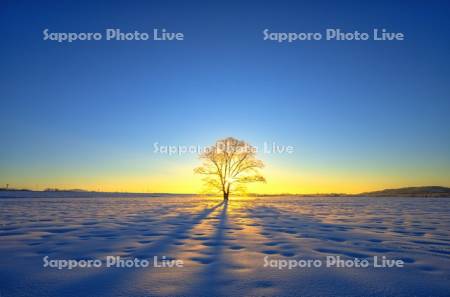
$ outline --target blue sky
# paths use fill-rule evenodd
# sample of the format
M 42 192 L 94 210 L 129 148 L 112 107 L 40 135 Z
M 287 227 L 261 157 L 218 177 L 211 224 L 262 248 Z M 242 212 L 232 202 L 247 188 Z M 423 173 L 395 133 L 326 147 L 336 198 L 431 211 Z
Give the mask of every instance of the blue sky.
M 450 49 L 450 5 L 444 1 L 392 3 L 388 1 L 366 4 L 355 1 L 321 1 L 317 3 L 276 1 L 221 2 L 131 1 L 63 1 L 59 2 L 3 1 L 0 7 L 0 31 L 2 38 L 0 53 L 1 110 L 0 183 L 36 188 L 55 187 L 74 187 L 145 191 L 170 191 L 170 181 L 152 184 L 152 179 L 161 181 L 172 179 L 174 172 L 182 177 L 192 175 L 191 165 L 195 165 L 196 156 L 170 158 L 152 153 L 152 143 L 209 145 L 221 137 L 232 136 L 245 139 L 254 144 L 270 141 L 296 146 L 295 155 L 265 156 L 268 171 L 275 181 L 274 189 L 287 188 L 291 191 L 355 191 L 392 186 L 430 184 L 450 185 L 450 62 L 448 56 Z M 322 32 L 327 28 L 340 28 L 345 31 L 371 32 L 375 27 L 404 33 L 407 40 L 394 42 L 360 41 L 312 41 L 280 44 L 262 40 L 265 27 L 275 32 Z M 100 41 L 61 43 L 42 40 L 42 31 L 47 28 L 52 32 L 103 32 L 105 28 L 119 28 L 123 31 L 151 32 L 153 28 L 165 28 L 170 32 L 184 32 L 185 40 L 177 42 L 133 41 Z M 179 191 L 195 191 L 193 187 L 179 184 Z M 290 177 L 283 184 L 279 171 L 287 172 Z M 141 181 L 130 186 L 132 179 Z

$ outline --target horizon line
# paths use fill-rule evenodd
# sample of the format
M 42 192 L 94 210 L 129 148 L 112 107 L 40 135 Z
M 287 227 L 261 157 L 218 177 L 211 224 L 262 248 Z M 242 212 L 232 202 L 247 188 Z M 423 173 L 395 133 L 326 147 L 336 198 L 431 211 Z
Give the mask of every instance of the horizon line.
M 40 190 L 36 189 L 35 190 L 26 188 L 9 188 L 1 187 L 0 191 L 17 191 L 40 192 L 57 192 L 90 193 L 98 193 L 125 194 L 153 195 L 189 195 L 212 196 L 220 196 L 219 194 L 197 193 L 186 193 L 164 192 L 140 192 L 118 191 L 101 191 L 78 189 L 71 189 L 49 188 Z M 234 195 L 237 196 L 243 197 L 248 196 L 318 196 L 322 195 L 345 196 L 354 196 L 375 193 L 384 191 L 395 190 L 425 188 L 441 188 L 446 189 L 450 191 L 450 187 L 437 185 L 428 185 L 424 186 L 407 186 L 395 188 L 386 188 L 372 191 L 368 191 L 357 193 L 333 192 L 300 193 L 247 193 L 244 195 Z

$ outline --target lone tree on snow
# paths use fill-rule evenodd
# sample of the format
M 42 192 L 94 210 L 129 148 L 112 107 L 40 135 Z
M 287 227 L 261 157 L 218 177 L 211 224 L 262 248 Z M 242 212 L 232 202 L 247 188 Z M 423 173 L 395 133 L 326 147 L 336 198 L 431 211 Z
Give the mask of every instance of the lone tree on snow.
M 204 163 L 200 166 L 194 169 L 195 173 L 204 175 L 203 180 L 208 191 L 212 191 L 223 194 L 224 201 L 228 200 L 230 193 L 243 193 L 246 189 L 246 184 L 254 182 L 266 182 L 265 178 L 259 173 L 259 169 L 264 167 L 264 163 L 256 158 L 256 149 L 246 142 L 230 137 L 218 141 L 212 146 L 207 148 L 200 154 L 200 158 Z

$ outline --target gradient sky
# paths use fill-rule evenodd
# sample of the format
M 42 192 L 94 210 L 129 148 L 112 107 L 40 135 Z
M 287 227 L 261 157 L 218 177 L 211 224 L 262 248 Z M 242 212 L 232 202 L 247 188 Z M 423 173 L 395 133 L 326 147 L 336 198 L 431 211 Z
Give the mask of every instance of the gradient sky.
M 390 1 L 365 4 L 360 1 L 269 2 L 249 1 L 213 3 L 193 1 L 58 1 L 50 2 L 20 1 L 3 1 L 0 5 L 0 67 L 1 107 L 0 184 L 37 189 L 51 187 L 114 191 L 162 192 L 198 192 L 201 188 L 200 179 L 191 171 L 199 162 L 196 155 L 170 156 L 153 153 L 153 142 L 163 145 L 209 145 L 219 138 L 234 136 L 260 147 L 264 141 L 294 146 L 295 153 L 276 155 L 259 154 L 266 164 L 264 172 L 269 183 L 252 187 L 252 191 L 267 193 L 359 192 L 391 187 L 422 185 L 450 185 L 450 4 L 445 1 L 400 1 L 396 4 Z M 262 40 L 265 27 L 275 32 L 322 32 L 327 28 L 340 28 L 345 31 L 371 32 L 376 27 L 406 34 L 406 41 L 388 42 L 364 41 L 357 42 L 315 41 L 279 44 Z M 185 33 L 185 40 L 180 42 L 130 41 L 100 41 L 60 43 L 41 40 L 46 27 L 52 32 L 104 32 L 104 28 L 119 28 L 123 31 L 151 32 L 155 27 Z

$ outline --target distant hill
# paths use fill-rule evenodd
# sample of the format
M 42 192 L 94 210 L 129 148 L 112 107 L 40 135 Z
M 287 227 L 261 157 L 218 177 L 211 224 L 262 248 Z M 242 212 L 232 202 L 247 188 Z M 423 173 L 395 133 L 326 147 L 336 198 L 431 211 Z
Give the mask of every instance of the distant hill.
M 424 186 L 420 187 L 409 187 L 393 189 L 385 189 L 380 191 L 366 192 L 357 195 L 359 196 L 382 197 L 450 197 L 450 188 L 438 186 Z

